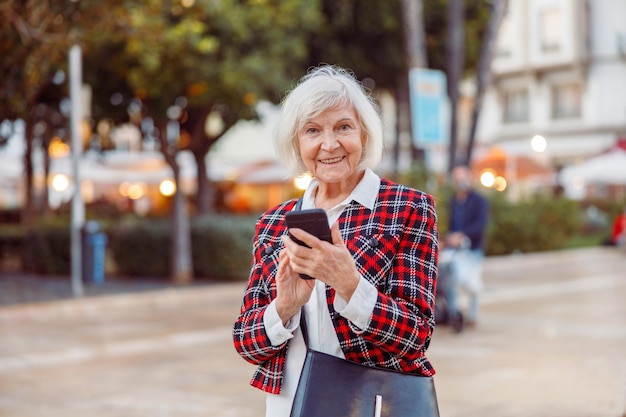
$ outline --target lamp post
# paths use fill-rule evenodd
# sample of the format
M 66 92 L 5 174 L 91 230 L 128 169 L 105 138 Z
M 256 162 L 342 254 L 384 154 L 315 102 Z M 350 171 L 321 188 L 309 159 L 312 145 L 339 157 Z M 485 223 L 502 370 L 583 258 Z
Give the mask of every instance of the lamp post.
M 84 294 L 82 279 L 82 272 L 83 266 L 82 259 L 83 255 L 82 250 L 82 235 L 81 231 L 85 221 L 85 209 L 81 194 L 80 158 L 82 153 L 82 137 L 80 129 L 82 114 L 81 91 L 82 78 L 81 51 L 79 46 L 75 45 L 70 49 L 69 56 L 70 80 L 71 114 L 72 160 L 72 166 L 74 182 L 74 191 L 72 200 L 71 219 L 71 278 L 73 294 L 76 297 L 80 297 Z

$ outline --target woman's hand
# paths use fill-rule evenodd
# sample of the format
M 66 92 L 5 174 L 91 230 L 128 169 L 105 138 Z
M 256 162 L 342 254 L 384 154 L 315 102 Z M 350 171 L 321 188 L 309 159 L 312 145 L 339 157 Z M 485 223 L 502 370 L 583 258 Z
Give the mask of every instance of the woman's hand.
M 277 289 L 276 310 L 284 325 L 287 323 L 310 298 L 313 289 L 315 285 L 315 281 L 301 279 L 298 273 L 294 272 L 290 265 L 290 261 L 286 249 L 280 252 L 276 281 Z
M 295 228 L 289 230 L 294 237 L 306 243 L 310 248 L 300 246 L 287 236 L 283 236 L 283 240 L 291 268 L 294 272 L 309 275 L 325 283 L 334 289 L 344 300 L 349 301 L 359 282 L 360 278 L 353 257 L 343 242 L 337 221 L 331 228 L 333 244 L 321 240 L 303 230 Z

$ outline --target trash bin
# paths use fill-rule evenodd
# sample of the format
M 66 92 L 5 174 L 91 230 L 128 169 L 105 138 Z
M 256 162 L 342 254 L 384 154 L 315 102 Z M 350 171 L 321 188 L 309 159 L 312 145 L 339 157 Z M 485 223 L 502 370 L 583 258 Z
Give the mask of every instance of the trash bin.
M 107 238 L 106 234 L 101 231 L 100 224 L 95 221 L 88 221 L 83 228 L 82 264 L 83 280 L 99 284 L 105 283 L 105 261 Z

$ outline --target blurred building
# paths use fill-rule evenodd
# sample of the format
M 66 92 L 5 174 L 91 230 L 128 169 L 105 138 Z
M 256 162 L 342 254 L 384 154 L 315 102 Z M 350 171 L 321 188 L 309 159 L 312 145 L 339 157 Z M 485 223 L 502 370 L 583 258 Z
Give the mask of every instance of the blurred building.
M 484 149 L 496 146 L 513 155 L 525 155 L 547 163 L 558 170 L 615 147 L 621 138 L 626 138 L 626 24 L 626 0 L 510 0 L 497 40 L 492 66 L 492 82 L 486 93 L 477 131 L 477 142 Z M 532 137 L 543 139 L 544 150 L 530 147 Z

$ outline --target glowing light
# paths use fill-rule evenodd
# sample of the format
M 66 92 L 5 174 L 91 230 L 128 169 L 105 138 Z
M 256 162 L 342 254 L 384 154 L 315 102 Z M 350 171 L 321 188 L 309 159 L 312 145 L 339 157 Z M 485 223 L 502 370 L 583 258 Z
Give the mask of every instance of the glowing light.
M 68 189 L 70 182 L 69 178 L 67 175 L 63 174 L 55 174 L 50 180 L 50 185 L 52 189 L 58 192 L 62 192 Z
M 127 182 L 125 182 L 119 185 L 118 190 L 122 196 L 135 200 L 141 199 L 145 195 L 147 191 L 147 186 L 143 183 L 136 183 L 132 184 Z
M 145 184 L 141 183 L 137 183 L 135 184 L 131 184 L 128 188 L 128 197 L 133 200 L 137 200 L 142 198 L 146 193 L 147 187 Z
M 305 174 L 295 177 L 293 181 L 295 187 L 300 190 L 306 190 L 312 179 L 312 175 L 308 173 L 305 173 Z
M 171 179 L 166 179 L 161 182 L 159 186 L 159 190 L 162 195 L 166 197 L 169 197 L 175 194 L 176 190 L 176 186 L 175 182 Z
M 488 188 L 493 186 L 495 182 L 495 177 L 494 173 L 490 170 L 483 170 L 481 173 L 480 177 L 480 181 L 483 186 Z
M 493 188 L 500 192 L 504 191 L 507 187 L 507 182 L 505 178 L 500 176 L 497 176 L 494 181 L 494 183 Z
M 540 153 L 545 151 L 547 147 L 547 143 L 546 138 L 540 135 L 535 135 L 531 140 L 531 148 L 535 151 Z
M 130 183 L 126 182 L 125 182 L 121 184 L 120 185 L 118 189 L 118 190 L 122 196 L 126 197 L 130 196 L 129 195 L 128 191 L 131 185 Z
M 69 145 L 65 143 L 58 137 L 53 137 L 49 145 L 48 151 L 51 158 L 62 158 L 68 155 L 70 151 Z

